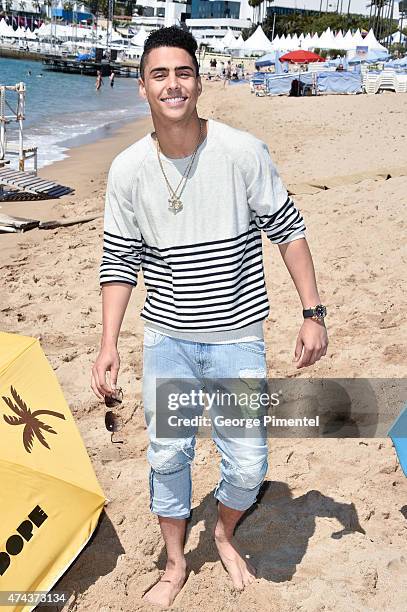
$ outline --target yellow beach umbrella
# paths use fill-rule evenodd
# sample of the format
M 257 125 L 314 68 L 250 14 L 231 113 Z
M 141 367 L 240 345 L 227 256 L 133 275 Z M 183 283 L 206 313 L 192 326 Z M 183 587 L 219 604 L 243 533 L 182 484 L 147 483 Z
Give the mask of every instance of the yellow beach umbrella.
M 18 335 L 0 332 L 0 496 L 1 510 L 0 533 L 0 591 L 49 591 L 85 546 L 95 529 L 105 502 L 105 496 L 98 482 L 84 444 L 55 375 L 37 339 Z M 27 597 L 18 604 L 16 598 L 1 610 L 31 610 L 36 602 Z

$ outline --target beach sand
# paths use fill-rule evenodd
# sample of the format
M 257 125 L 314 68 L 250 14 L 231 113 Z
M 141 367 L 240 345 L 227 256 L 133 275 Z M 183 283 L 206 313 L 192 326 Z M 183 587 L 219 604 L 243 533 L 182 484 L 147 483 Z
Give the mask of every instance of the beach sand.
M 407 95 L 255 98 L 247 87 L 205 82 L 199 113 L 249 131 L 266 141 L 286 184 L 298 194 L 293 196 L 305 219 L 322 301 L 328 305 L 327 327 L 331 339 L 327 356 L 312 368 L 297 371 L 292 363 L 295 341 L 301 322 L 301 303 L 276 247 L 265 240 L 265 263 L 271 310 L 265 327 L 270 377 L 404 377 L 406 373 L 406 236 L 407 148 L 404 119 L 407 113 Z M 235 532 L 239 544 L 257 568 L 259 579 L 242 593 L 235 592 L 219 561 L 210 533 L 217 513 L 212 491 L 217 481 L 219 458 L 210 440 L 199 441 L 193 472 L 193 513 L 186 546 L 188 563 L 192 572 L 173 609 L 181 610 L 316 611 L 398 610 L 405 609 L 407 511 L 406 482 L 389 439 L 277 439 L 270 442 L 270 466 L 263 498 Z M 120 336 L 121 371 L 118 379 L 125 392 L 123 445 L 113 446 L 103 423 L 104 407 L 91 393 L 90 370 L 97 355 L 101 331 L 101 301 L 97 275 L 102 243 L 102 218 L 93 222 L 54 230 L 34 230 L 23 235 L 1 235 L 1 329 L 39 337 L 72 410 L 99 479 L 109 501 L 95 536 L 57 586 L 71 594 L 67 610 L 130 611 L 147 609 L 140 596 L 157 577 L 166 562 L 156 518 L 149 512 L 147 441 L 142 412 L 141 394 L 143 322 L 138 317 L 145 295 L 143 283 L 133 293 Z M 76 194 L 57 202 L 2 204 L 1 212 L 44 220 L 102 213 L 107 170 L 114 155 L 149 130 L 149 119 L 125 126 L 110 139 L 72 150 L 70 158 L 44 169 L 40 174 L 76 188 Z M 307 194 L 303 184 L 334 185 L 330 189 Z M 357 173 L 384 174 L 394 178 L 354 178 Z

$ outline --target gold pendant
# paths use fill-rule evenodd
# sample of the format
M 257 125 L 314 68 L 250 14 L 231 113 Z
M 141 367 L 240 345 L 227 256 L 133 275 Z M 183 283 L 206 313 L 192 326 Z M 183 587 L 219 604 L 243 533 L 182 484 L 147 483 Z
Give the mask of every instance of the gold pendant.
M 179 197 L 175 194 L 174 194 L 168 199 L 169 205 L 168 209 L 175 214 L 179 212 L 183 209 L 183 206 L 181 201 Z

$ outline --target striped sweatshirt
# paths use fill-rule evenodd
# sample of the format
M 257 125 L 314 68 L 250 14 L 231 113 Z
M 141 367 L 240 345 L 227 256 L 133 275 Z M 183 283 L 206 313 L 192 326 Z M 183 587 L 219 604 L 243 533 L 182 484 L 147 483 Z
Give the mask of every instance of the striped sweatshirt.
M 150 133 L 114 158 L 109 174 L 105 208 L 103 253 L 100 268 L 100 283 L 121 282 L 137 286 L 138 272 L 142 270 L 147 296 L 141 314 L 147 325 L 169 336 L 204 342 L 225 342 L 262 336 L 262 323 L 269 313 L 269 305 L 264 276 L 261 231 L 274 243 L 280 244 L 304 237 L 305 228 L 302 216 L 287 193 L 265 143 L 250 134 L 209 118 L 206 138 L 200 146 L 182 196 L 183 210 L 175 214 L 168 209 L 168 189 L 158 162 L 156 145 Z M 191 158 L 172 159 L 160 154 L 164 170 L 173 189 L 177 187 Z

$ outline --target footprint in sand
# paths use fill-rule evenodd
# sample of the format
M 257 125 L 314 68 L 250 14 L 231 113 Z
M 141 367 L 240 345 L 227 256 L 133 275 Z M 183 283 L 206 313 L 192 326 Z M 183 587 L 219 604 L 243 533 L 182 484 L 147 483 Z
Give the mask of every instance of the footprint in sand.
M 383 356 L 386 362 L 394 364 L 401 364 L 404 347 L 401 345 L 394 344 L 386 347 L 383 351 Z

